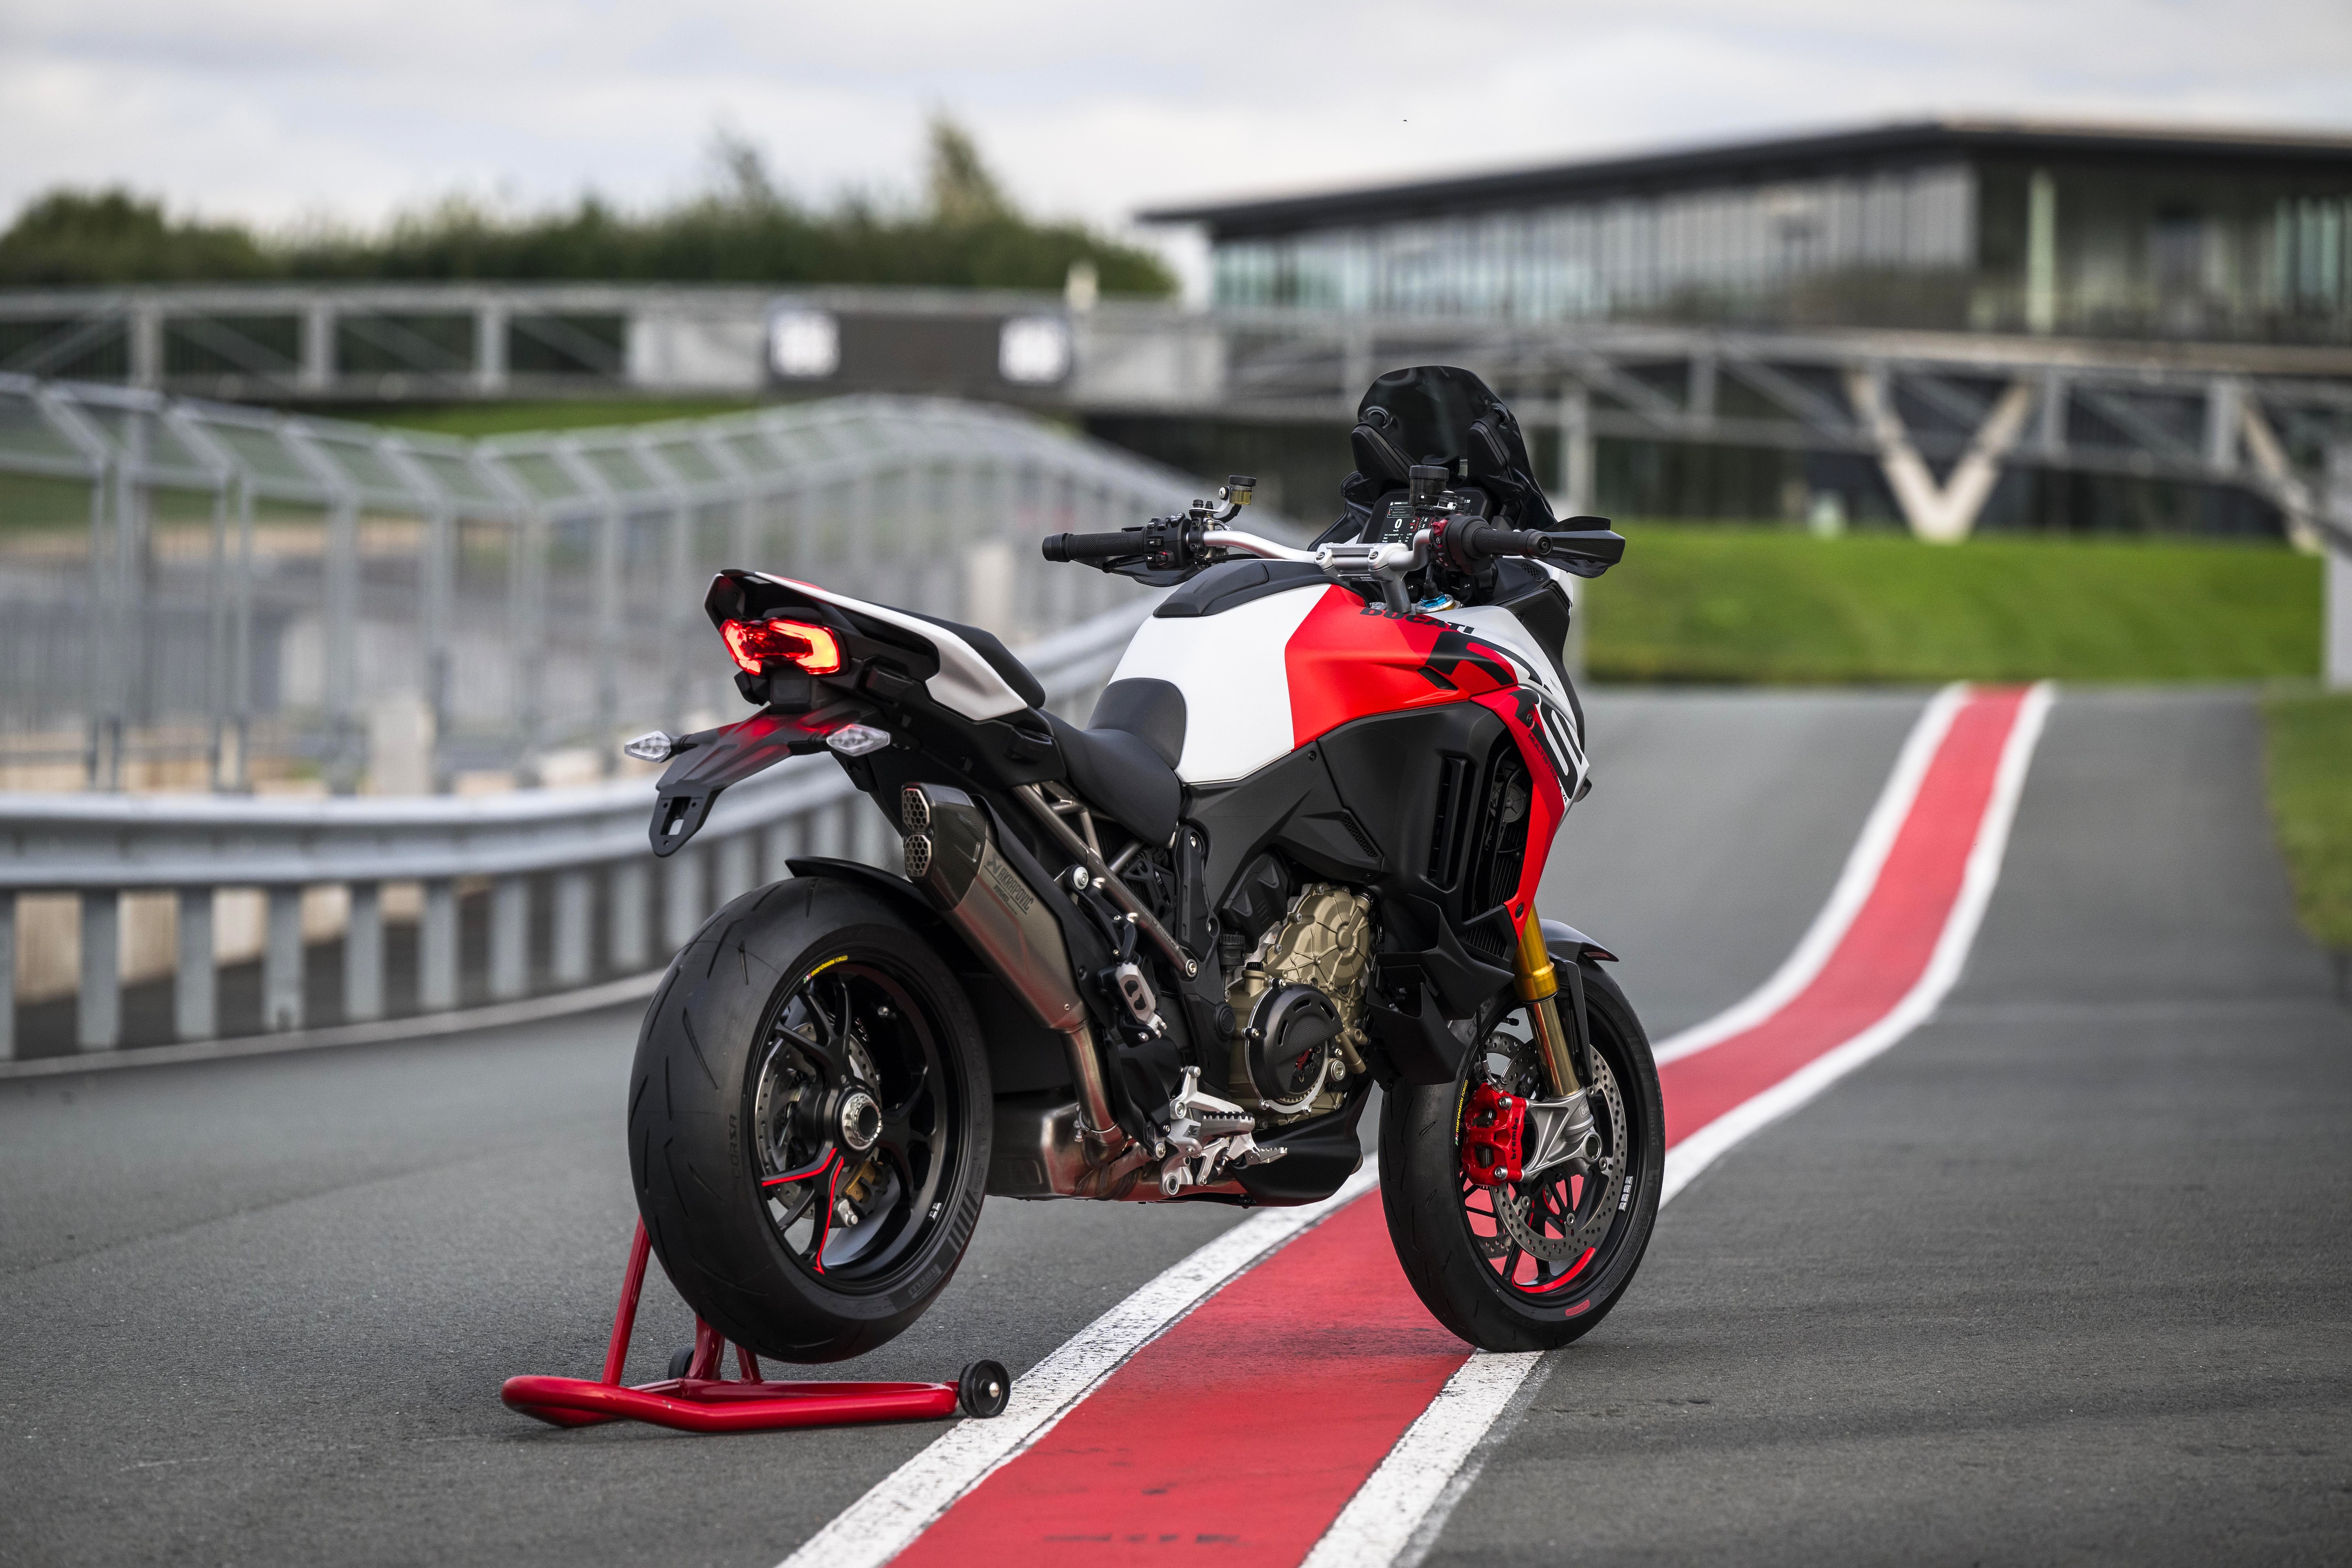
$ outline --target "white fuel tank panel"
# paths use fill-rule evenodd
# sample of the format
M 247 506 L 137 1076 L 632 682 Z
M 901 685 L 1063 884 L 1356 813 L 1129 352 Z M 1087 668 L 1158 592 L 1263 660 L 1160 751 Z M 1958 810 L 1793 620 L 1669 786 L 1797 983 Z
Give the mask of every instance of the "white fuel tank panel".
M 1213 616 L 1148 618 L 1135 634 L 1111 679 L 1154 679 L 1171 682 L 1182 691 L 1186 704 L 1185 742 L 1176 773 L 1188 784 L 1237 781 L 1295 749 L 1285 648 L 1306 617 L 1328 589 L 1328 584 L 1310 582 L 1298 588 L 1253 600 Z

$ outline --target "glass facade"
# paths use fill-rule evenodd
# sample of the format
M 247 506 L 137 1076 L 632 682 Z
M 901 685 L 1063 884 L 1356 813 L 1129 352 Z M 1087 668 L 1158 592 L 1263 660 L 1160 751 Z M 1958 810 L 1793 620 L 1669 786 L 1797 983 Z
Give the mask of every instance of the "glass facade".
M 1801 325 L 1810 324 L 2329 342 L 2352 339 L 2352 158 L 2297 165 L 2240 160 L 2008 158 L 1961 153 L 1907 167 L 1605 195 L 1216 238 L 1212 283 L 1216 304 L 1533 321 L 1596 318 Z
M 2352 175 L 2323 176 L 2283 171 L 2191 169 L 1988 161 L 1979 166 L 1980 251 L 1967 325 L 1980 330 L 2028 330 L 2034 326 L 2035 177 L 2046 180 L 2052 195 L 2040 243 L 2047 255 L 2048 330 L 2063 333 L 2339 342 L 2352 338 L 2352 280 L 2346 265 L 2347 223 L 2352 223 Z
M 1214 249 L 1214 297 L 1220 305 L 1288 305 L 1356 311 L 1544 321 L 1634 314 L 1744 316 L 1767 309 L 1807 279 L 1869 274 L 1963 275 L 1975 257 L 1974 178 L 1968 165 L 1953 164 L 1900 172 L 1597 200 L 1517 211 L 1473 214 L 1220 242 Z

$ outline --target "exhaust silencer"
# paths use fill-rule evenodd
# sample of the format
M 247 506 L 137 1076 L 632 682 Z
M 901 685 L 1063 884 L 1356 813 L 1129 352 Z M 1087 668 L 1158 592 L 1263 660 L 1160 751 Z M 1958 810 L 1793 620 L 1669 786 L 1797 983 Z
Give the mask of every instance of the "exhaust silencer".
M 926 782 L 906 785 L 900 795 L 906 875 L 1009 985 L 1046 1028 L 1061 1036 L 1086 1125 L 1081 1129 L 1088 1144 L 1113 1153 L 1128 1141 L 1112 1118 L 1090 1019 L 1075 983 L 1066 942 L 1042 889 L 1035 889 L 997 851 L 988 814 L 961 790 Z

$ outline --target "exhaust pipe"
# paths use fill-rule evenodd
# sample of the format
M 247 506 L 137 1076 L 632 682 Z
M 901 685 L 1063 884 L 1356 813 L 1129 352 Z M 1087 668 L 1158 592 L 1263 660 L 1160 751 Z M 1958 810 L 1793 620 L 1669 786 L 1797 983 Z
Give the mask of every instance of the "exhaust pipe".
M 1129 1142 L 1109 1109 L 1100 1058 L 1084 1002 L 1076 987 L 1067 947 L 1058 922 L 1044 899 L 997 851 L 988 814 L 954 787 L 925 783 L 906 785 L 900 794 L 906 875 L 1010 986 L 1045 1026 L 1061 1037 L 1084 1118 L 1080 1130 L 1087 1146 L 1112 1155 Z

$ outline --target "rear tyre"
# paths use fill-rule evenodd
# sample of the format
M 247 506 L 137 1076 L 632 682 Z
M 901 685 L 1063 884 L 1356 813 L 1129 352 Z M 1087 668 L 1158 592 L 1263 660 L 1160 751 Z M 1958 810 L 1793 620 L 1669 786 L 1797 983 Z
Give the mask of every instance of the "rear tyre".
M 1623 994 L 1605 973 L 1589 963 L 1582 967 L 1593 1044 L 1601 1062 L 1590 1088 L 1603 1148 L 1599 1161 L 1555 1168 L 1519 1184 L 1485 1186 L 1465 1174 L 1461 1146 L 1463 1115 L 1479 1084 L 1528 1099 L 1545 1095 L 1523 1007 L 1508 1015 L 1470 1052 L 1454 1084 L 1397 1089 L 1384 1099 L 1380 1150 L 1382 1204 L 1402 1267 L 1421 1300 L 1448 1330 L 1489 1351 L 1539 1351 L 1567 1344 L 1594 1328 L 1622 1296 L 1638 1267 L 1654 1224 L 1664 1172 L 1663 1109 L 1656 1071 L 1644 1034 Z
M 628 1141 L 633 1181 L 653 1248 L 676 1288 L 699 1316 L 726 1339 L 782 1362 L 823 1363 L 860 1354 L 887 1342 L 917 1320 L 952 1276 L 980 1215 L 989 1154 L 992 1090 L 977 1024 L 961 987 L 913 923 L 878 895 L 842 881 L 809 878 L 775 884 L 740 898 L 714 916 L 673 963 L 646 1016 L 632 1077 Z

